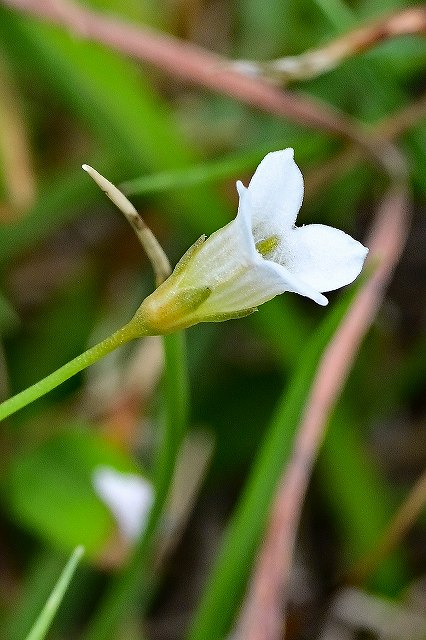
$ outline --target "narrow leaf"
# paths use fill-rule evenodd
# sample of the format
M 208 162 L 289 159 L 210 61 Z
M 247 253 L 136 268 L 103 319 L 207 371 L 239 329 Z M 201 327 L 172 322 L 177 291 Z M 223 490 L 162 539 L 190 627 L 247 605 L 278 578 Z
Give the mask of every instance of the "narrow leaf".
M 50 627 L 54 617 L 62 601 L 66 591 L 81 558 L 84 552 L 84 548 L 79 545 L 74 551 L 58 580 L 41 613 L 27 637 L 26 640 L 42 640 L 46 635 Z

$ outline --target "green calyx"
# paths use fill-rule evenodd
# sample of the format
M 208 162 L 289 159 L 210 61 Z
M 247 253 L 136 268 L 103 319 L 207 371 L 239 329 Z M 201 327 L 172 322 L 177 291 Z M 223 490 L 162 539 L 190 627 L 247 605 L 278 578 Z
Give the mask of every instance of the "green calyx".
M 202 322 L 220 322 L 233 319 L 237 319 L 245 317 L 254 313 L 258 311 L 257 307 L 252 307 L 254 308 L 249 308 L 233 312 L 228 312 L 213 314 L 212 315 L 203 317 Z
M 184 313 L 190 314 L 196 310 L 211 294 L 211 289 L 208 287 L 201 288 L 185 289 L 175 295 L 175 305 Z
M 198 251 L 204 243 L 206 239 L 206 235 L 202 235 L 185 253 L 179 261 L 175 267 L 173 271 L 173 276 L 177 276 L 182 272 L 189 262 Z
M 200 321 L 197 317 L 197 310 L 200 306 L 211 294 L 211 290 L 209 287 L 191 288 L 183 288 L 180 290 L 174 286 L 174 281 L 173 276 L 146 298 L 134 316 L 134 322 L 143 324 L 149 328 L 151 334 L 166 334 L 184 328 L 188 327 Z

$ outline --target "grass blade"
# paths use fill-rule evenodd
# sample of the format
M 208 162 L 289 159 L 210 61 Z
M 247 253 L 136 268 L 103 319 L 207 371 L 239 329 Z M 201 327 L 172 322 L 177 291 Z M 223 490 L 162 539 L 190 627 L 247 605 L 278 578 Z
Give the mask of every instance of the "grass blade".
M 62 601 L 68 586 L 72 578 L 80 560 L 84 552 L 84 548 L 80 546 L 75 549 L 58 580 L 41 613 L 27 637 L 26 640 L 41 640 L 46 636 L 54 617 Z
M 189 640 L 219 640 L 225 636 L 236 613 L 256 549 L 267 519 L 270 504 L 276 485 L 292 449 L 292 444 L 308 394 L 323 352 L 345 314 L 357 288 L 353 288 L 326 317 L 307 344 L 299 360 L 298 365 L 290 382 L 280 401 L 274 418 L 270 426 L 263 445 L 256 460 L 245 490 L 226 533 L 211 577 L 188 636 Z

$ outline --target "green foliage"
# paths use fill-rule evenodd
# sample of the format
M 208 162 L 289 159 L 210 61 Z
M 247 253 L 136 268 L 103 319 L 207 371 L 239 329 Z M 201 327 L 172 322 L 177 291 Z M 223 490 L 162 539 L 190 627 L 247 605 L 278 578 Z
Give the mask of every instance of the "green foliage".
M 23 526 L 37 534 L 43 539 L 60 548 L 68 550 L 78 545 L 83 545 L 86 549 L 89 557 L 97 557 L 114 533 L 115 523 L 111 514 L 94 490 L 93 473 L 98 466 L 108 466 L 124 473 L 138 473 L 135 463 L 121 451 L 80 425 L 69 424 L 66 431 L 57 434 L 34 448 L 16 455 L 13 459 L 5 479 L 4 491 L 10 511 Z

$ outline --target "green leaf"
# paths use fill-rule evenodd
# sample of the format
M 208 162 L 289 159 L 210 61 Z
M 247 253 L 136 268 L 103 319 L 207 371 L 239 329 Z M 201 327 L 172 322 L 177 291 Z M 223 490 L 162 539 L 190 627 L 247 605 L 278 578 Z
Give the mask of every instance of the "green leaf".
M 101 465 L 111 466 L 119 471 L 138 473 L 137 467 L 122 451 L 115 448 L 103 439 L 78 425 L 69 425 L 69 431 L 59 433 L 31 450 L 15 455 L 7 472 L 5 483 L 5 492 L 7 503 L 12 514 L 23 526 L 58 547 L 67 550 L 79 544 L 84 545 L 90 557 L 94 557 L 100 552 L 115 530 L 115 522 L 109 510 L 96 494 L 92 482 L 92 475 L 95 468 Z

